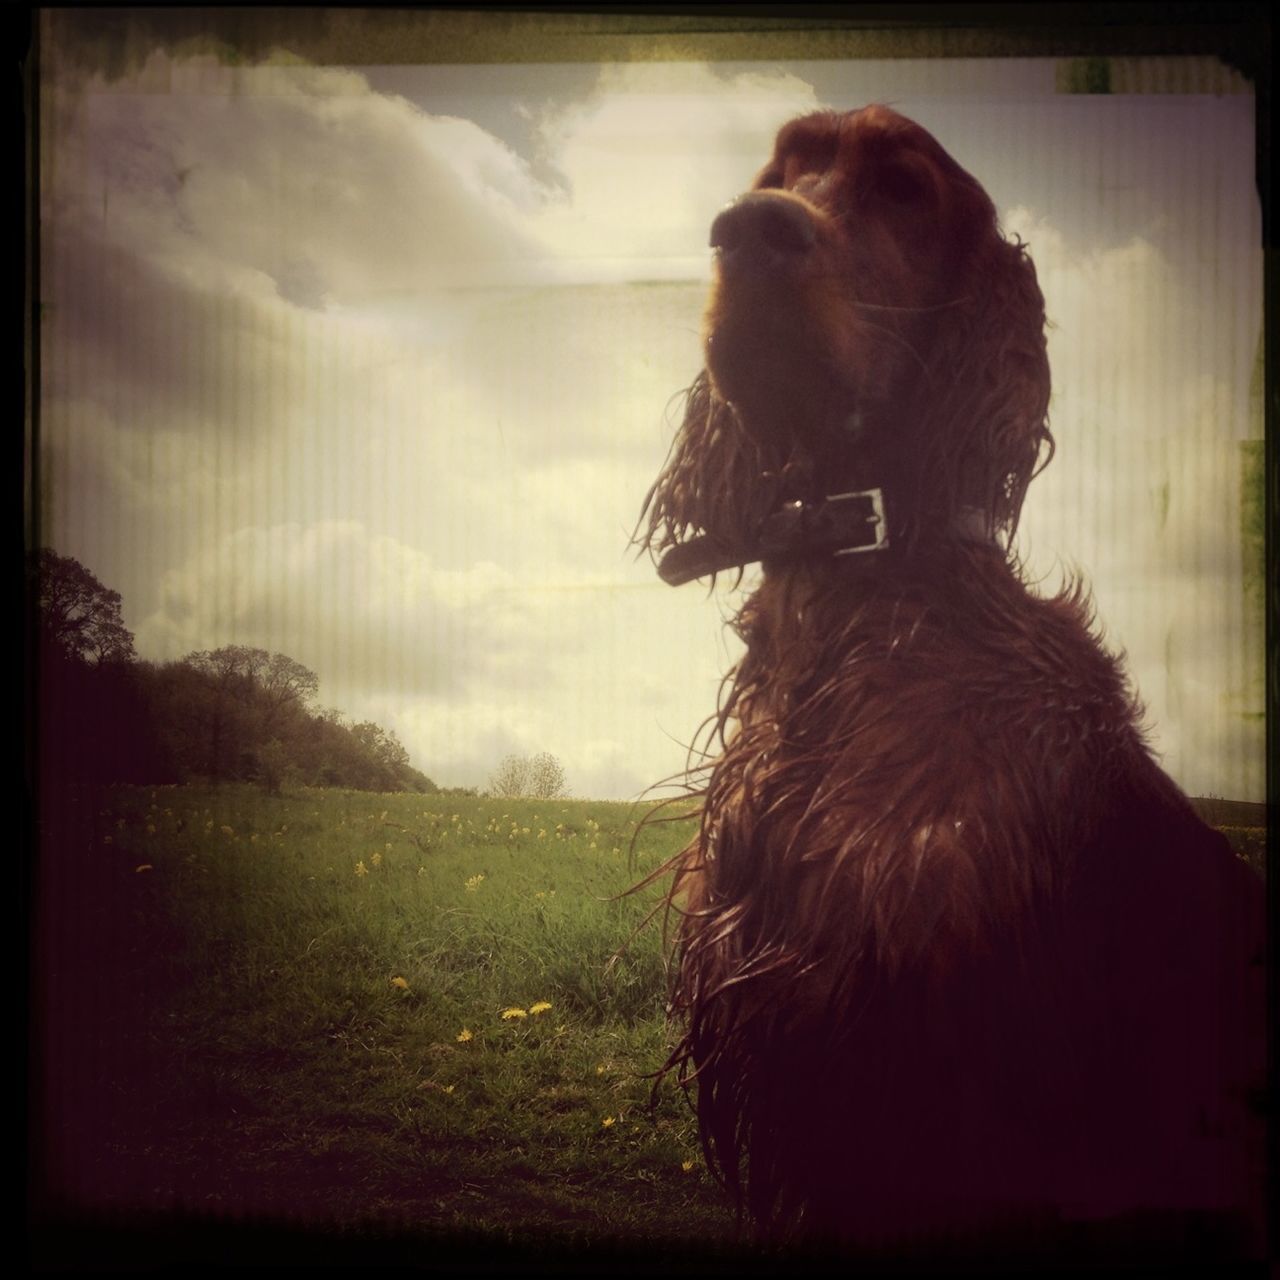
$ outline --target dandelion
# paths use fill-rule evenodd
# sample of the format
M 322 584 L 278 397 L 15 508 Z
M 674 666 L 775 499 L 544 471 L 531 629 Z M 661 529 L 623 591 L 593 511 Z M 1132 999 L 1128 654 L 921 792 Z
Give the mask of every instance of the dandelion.
M 409 984 L 405 978 L 401 976 L 395 976 L 390 981 L 391 985 L 401 990 L 408 991 L 410 988 Z
M 693 1170 L 695 1166 L 695 1161 L 688 1159 L 681 1162 L 681 1167 L 682 1171 L 687 1174 Z
M 135 873 L 147 872 L 153 869 L 153 864 L 141 864 L 135 868 Z
M 599 1063 L 596 1068 L 596 1072 L 597 1076 L 601 1076 L 605 1075 L 606 1067 L 604 1063 Z
M 525 1009 L 516 1007 L 512 1007 L 502 1011 L 501 1016 L 502 1020 L 508 1021 L 525 1019 L 528 1015 Z
M 457 1043 L 469 1043 L 473 1038 L 473 1034 L 471 1030 L 464 1027 L 456 1037 Z
M 355 874 L 358 876 L 364 876 L 368 874 L 368 870 L 362 860 L 357 862 L 355 869 Z
M 375 851 L 371 856 L 371 863 L 375 868 L 380 866 L 382 861 L 382 853 Z
M 616 1117 L 609 1115 L 602 1118 L 602 1127 L 606 1129 L 612 1127 L 616 1122 Z
M 530 1006 L 529 1013 L 536 1016 L 541 1014 L 552 1008 L 551 1002 L 545 1001 L 539 1001 Z

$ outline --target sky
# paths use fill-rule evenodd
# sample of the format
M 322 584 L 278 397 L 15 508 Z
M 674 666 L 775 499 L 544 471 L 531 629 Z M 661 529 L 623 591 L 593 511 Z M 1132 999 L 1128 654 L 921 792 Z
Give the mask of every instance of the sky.
M 1006 231 L 1027 241 L 1047 300 L 1057 457 L 1028 493 L 1017 549 L 1043 591 L 1077 570 L 1090 582 L 1108 645 L 1125 650 L 1161 762 L 1191 794 L 1264 798 L 1260 614 L 1245 606 L 1241 458 L 1263 429 L 1251 390 L 1262 328 L 1260 220 L 1254 181 L 1254 104 L 1246 83 L 1214 66 L 1201 68 L 1222 93 L 1062 94 L 1055 60 L 314 67 L 283 46 L 254 63 L 153 51 L 117 79 L 46 53 L 41 96 L 41 539 L 118 591 L 141 658 L 163 662 L 232 642 L 286 653 L 318 674 L 321 704 L 395 730 L 416 765 L 441 786 L 483 786 L 506 754 L 553 753 L 578 797 L 633 799 L 678 771 L 738 649 L 725 627 L 743 592 L 664 586 L 628 540 L 679 419 L 681 393 L 701 368 L 699 326 L 711 273 L 708 224 L 765 162 L 778 126 L 803 111 L 886 102 L 924 126 L 989 189 Z

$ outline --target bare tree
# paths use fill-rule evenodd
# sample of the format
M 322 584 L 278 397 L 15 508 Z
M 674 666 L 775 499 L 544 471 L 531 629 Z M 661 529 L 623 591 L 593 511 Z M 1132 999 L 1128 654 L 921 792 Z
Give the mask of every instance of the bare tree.
M 541 799 L 557 799 L 565 793 L 566 781 L 564 770 L 557 758 L 545 751 L 534 756 L 529 763 L 529 795 Z
M 490 779 L 488 791 L 492 796 L 503 798 L 529 798 L 554 799 L 564 794 L 566 782 L 564 771 L 557 758 L 546 751 L 531 757 L 507 755 Z
M 508 754 L 491 777 L 488 789 L 491 795 L 501 798 L 515 798 L 525 796 L 528 792 L 530 762 L 527 758 Z

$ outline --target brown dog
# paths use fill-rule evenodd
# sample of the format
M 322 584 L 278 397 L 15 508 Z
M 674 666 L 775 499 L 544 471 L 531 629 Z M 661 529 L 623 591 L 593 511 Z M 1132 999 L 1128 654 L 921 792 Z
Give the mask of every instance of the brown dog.
M 1008 546 L 1029 480 L 1052 452 L 1043 300 L 1024 247 L 1002 239 L 991 199 L 926 131 L 884 107 L 808 116 L 786 126 L 756 183 L 712 224 L 718 272 L 705 323 L 706 372 L 694 383 L 675 447 L 647 502 L 643 537 L 673 584 L 761 560 L 764 579 L 736 620 L 747 653 L 725 682 L 698 836 L 675 862 L 672 900 L 680 909 L 674 1006 L 687 1028 L 670 1065 L 694 1083 L 707 1157 L 764 1235 L 876 1248 L 1068 1247 L 1241 1253 L 1259 1247 L 1261 1128 L 1247 1093 L 1264 1074 L 1262 886 L 1151 759 L 1122 669 L 1092 633 L 1088 602 L 1078 586 L 1051 600 L 1030 593 Z

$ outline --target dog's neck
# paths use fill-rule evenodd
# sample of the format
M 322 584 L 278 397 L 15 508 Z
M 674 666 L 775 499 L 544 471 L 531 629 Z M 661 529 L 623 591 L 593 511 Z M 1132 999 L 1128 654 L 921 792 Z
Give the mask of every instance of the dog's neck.
M 879 488 L 833 494 L 817 502 L 787 501 L 762 521 L 749 543 L 732 545 L 710 534 L 697 535 L 668 549 L 657 567 L 662 580 L 673 586 L 728 570 L 739 570 L 758 562 L 773 564 L 820 561 L 853 556 L 882 557 L 890 547 L 884 496 Z M 960 507 L 946 530 L 950 539 L 998 547 L 988 515 L 978 507 Z

